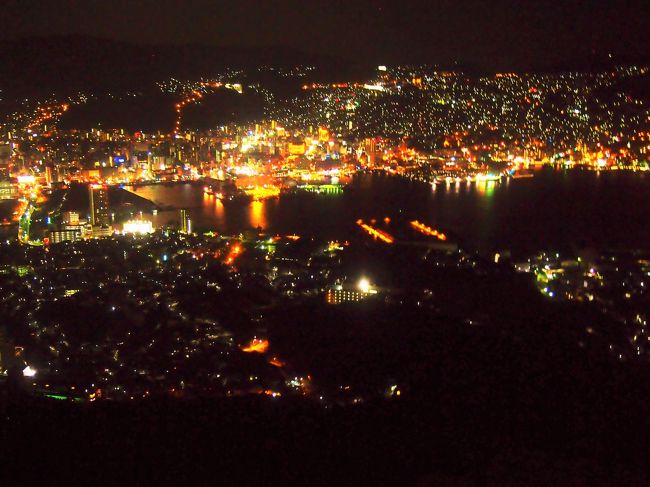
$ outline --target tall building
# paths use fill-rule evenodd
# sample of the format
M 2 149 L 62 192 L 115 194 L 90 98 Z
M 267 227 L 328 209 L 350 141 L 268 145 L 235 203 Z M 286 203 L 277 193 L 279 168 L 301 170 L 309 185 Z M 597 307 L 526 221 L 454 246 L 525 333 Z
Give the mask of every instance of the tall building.
M 47 185 L 51 186 L 56 183 L 60 183 L 60 176 L 58 167 L 54 165 L 47 165 L 45 169 L 46 169 L 45 173 Z
M 368 138 L 363 141 L 363 148 L 368 157 L 368 166 L 374 167 L 376 160 L 377 145 L 374 138 Z
M 191 219 L 190 219 L 186 209 L 181 209 L 180 212 L 180 229 L 182 233 L 191 233 L 192 229 L 192 224 Z
M 89 188 L 90 214 L 92 227 L 103 226 L 109 226 L 110 224 L 108 193 L 108 188 L 101 185 L 90 185 Z

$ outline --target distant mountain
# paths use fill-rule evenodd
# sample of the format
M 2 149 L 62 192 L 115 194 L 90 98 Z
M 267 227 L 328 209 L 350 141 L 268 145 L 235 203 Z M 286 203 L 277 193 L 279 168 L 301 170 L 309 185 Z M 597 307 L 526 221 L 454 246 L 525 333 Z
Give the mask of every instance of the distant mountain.
M 58 36 L 54 37 L 32 37 L 8 41 L 0 41 L 0 86 L 5 100 L 17 97 L 45 96 L 53 94 L 59 96 L 78 92 L 99 93 L 110 91 L 145 90 L 155 82 L 174 76 L 180 79 L 194 79 L 221 74 L 226 66 L 254 72 L 254 68 L 264 65 L 283 67 L 299 65 L 313 65 L 321 68 L 319 75 L 333 81 L 347 79 L 365 79 L 374 65 L 373 60 L 368 59 L 350 64 L 343 56 L 327 56 L 311 54 L 284 47 L 245 48 L 197 45 L 167 46 L 135 45 L 125 42 L 82 36 Z M 524 57 L 525 61 L 505 58 L 503 54 L 495 53 L 479 62 L 450 62 L 440 66 L 441 69 L 461 70 L 471 74 L 482 74 L 499 71 L 588 71 L 608 69 L 617 64 L 650 64 L 650 54 L 644 58 L 615 56 L 612 60 L 605 52 L 592 52 L 568 62 L 542 64 L 533 57 Z M 392 64 L 417 63 L 415 59 L 393 59 Z
M 254 48 L 201 46 L 197 45 L 171 46 L 145 46 L 110 40 L 79 36 L 62 36 L 58 37 L 34 37 L 11 41 L 0 42 L 0 88 L 6 93 L 22 96 L 73 93 L 78 91 L 97 92 L 112 90 L 140 89 L 154 82 L 172 76 L 184 79 L 193 79 L 212 76 L 222 72 L 224 67 L 247 68 L 263 65 L 284 66 L 303 64 L 321 65 L 334 63 L 332 59 L 311 55 L 281 47 Z

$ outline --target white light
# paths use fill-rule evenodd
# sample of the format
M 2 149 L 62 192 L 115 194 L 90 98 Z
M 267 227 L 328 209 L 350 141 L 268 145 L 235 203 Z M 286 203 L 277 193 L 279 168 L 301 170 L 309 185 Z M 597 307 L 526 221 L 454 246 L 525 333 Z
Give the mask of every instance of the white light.
M 151 221 L 139 220 L 132 220 L 124 223 L 123 228 L 123 233 L 128 234 L 142 234 L 153 233 L 153 226 Z
M 19 175 L 17 178 L 19 184 L 34 184 L 35 182 L 35 176 L 31 175 Z
M 361 278 L 358 284 L 358 287 L 360 291 L 364 293 L 368 293 L 370 290 L 370 283 L 368 279 L 366 278 Z
M 31 366 L 26 366 L 23 370 L 23 375 L 26 377 L 34 377 L 36 374 L 36 370 L 30 367 Z

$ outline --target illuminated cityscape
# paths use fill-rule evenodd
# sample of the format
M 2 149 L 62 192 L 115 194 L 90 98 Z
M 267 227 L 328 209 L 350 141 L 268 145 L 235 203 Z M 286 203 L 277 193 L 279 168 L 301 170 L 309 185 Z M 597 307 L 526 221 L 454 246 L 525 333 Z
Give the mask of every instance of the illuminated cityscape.
M 1 458 L 28 458 L 34 465 L 21 471 L 17 460 L 9 477 L 28 481 L 98 478 L 119 484 L 257 484 L 262 479 L 289 485 L 646 485 L 650 356 L 650 219 L 650 63 L 645 18 L 635 0 L 589 10 L 575 1 L 563 5 L 414 1 L 412 7 L 386 1 L 257 4 L 243 0 L 227 8 L 202 0 L 184 6 L 145 1 L 129 5 L 129 28 L 122 8 L 97 0 L 95 13 L 71 6 L 69 18 L 50 0 L 31 9 L 11 0 L 5 10 L 14 19 L 0 36 L 0 273 L 0 429 L 7 433 Z

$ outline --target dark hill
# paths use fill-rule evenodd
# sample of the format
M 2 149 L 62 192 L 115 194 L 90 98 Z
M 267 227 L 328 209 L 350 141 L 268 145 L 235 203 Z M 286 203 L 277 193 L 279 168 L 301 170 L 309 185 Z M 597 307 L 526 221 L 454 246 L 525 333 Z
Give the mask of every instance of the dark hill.
M 203 46 L 195 45 L 171 46 L 144 46 L 109 40 L 77 36 L 34 37 L 0 43 L 0 77 L 3 91 L 18 96 L 41 96 L 55 93 L 59 96 L 83 91 L 92 93 L 141 89 L 155 82 L 172 76 L 182 79 L 195 79 L 214 76 L 222 73 L 225 67 L 238 68 L 250 68 L 262 65 L 284 66 L 331 63 L 330 59 L 305 54 L 281 47 L 253 48 Z

